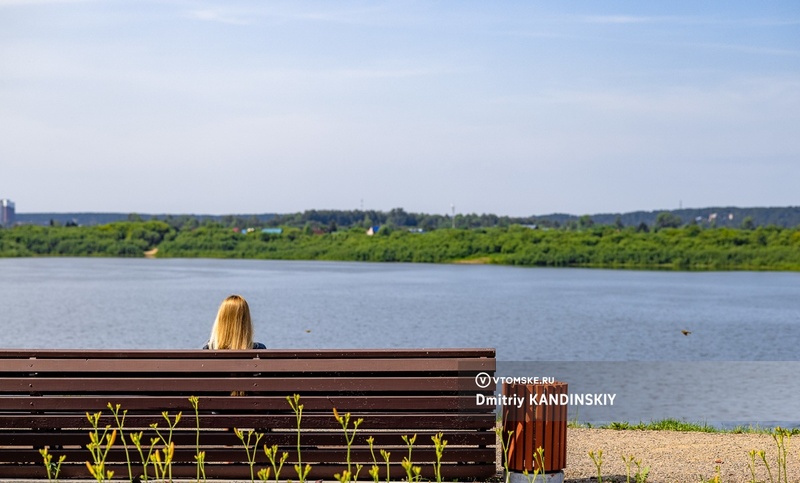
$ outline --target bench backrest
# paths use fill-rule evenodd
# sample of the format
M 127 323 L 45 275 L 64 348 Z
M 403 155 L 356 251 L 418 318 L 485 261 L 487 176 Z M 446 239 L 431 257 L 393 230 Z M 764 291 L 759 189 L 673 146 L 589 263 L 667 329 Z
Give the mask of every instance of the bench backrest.
M 391 478 L 400 479 L 406 475 L 400 463 L 409 450 L 403 437 L 417 435 L 411 458 L 414 466 L 420 466 L 424 477 L 432 478 L 436 453 L 431 437 L 441 431 L 448 444 L 442 456 L 442 473 L 445 478 L 484 478 L 495 474 L 495 407 L 478 405 L 476 394 L 493 395 L 495 384 L 479 387 L 475 379 L 479 373 L 495 374 L 494 349 L 417 349 L 409 350 L 302 350 L 224 351 L 0 350 L 0 475 L 7 477 L 46 477 L 40 449 L 46 446 L 55 459 L 65 454 L 60 476 L 89 478 L 86 462 L 92 459 L 86 447 L 92 427 L 86 414 L 101 413 L 98 424 L 101 436 L 106 426 L 118 429 L 124 414 L 124 423 L 108 456 L 106 468 L 119 476 L 128 476 L 127 459 L 131 459 L 134 477 L 144 472 L 138 452 L 131 443 L 131 435 L 142 432 L 141 443 L 146 456 L 151 440 L 160 436 L 175 443 L 173 477 L 196 477 L 195 455 L 204 450 L 207 477 L 250 478 L 244 446 L 232 428 L 264 433 L 256 452 L 256 470 L 270 465 L 262 446 L 277 445 L 289 454 L 280 479 L 298 480 L 292 465 L 297 462 L 297 414 L 286 398 L 299 393 L 302 406 L 300 459 L 313 467 L 308 479 L 330 479 L 347 468 L 345 434 L 333 413 L 334 407 L 342 417 L 351 412 L 350 431 L 357 419 L 363 418 L 351 447 L 351 463 L 365 465 L 358 479 L 366 480 L 375 455 L 384 478 L 386 468 L 379 449 L 389 450 Z M 179 412 L 182 416 L 169 437 L 169 427 Z M 198 397 L 197 419 L 189 396 Z M 108 406 L 119 406 L 117 422 Z M 367 437 L 374 437 L 374 451 L 370 451 Z M 121 436 L 129 448 L 127 457 Z

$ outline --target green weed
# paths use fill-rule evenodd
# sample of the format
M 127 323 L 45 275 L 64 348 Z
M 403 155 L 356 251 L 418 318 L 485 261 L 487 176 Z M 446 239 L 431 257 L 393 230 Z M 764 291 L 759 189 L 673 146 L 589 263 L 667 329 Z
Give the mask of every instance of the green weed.
M 172 439 L 174 430 L 178 424 L 182 416 L 182 412 L 179 412 L 175 415 L 174 420 L 170 420 L 169 412 L 165 411 L 161 414 L 166 421 L 168 431 L 166 436 L 159 430 L 157 422 L 150 425 L 155 431 L 158 437 L 155 441 L 161 443 L 162 449 L 155 449 L 150 456 L 155 472 L 156 477 L 172 482 L 172 474 L 175 446 Z
M 109 452 L 115 441 L 117 433 L 116 429 L 109 433 L 110 425 L 106 425 L 101 435 L 99 427 L 100 412 L 91 415 L 86 413 L 87 418 L 94 429 L 89 433 L 90 439 L 90 443 L 86 446 L 92 457 L 92 463 L 87 461 L 86 465 L 92 477 L 98 482 L 102 482 L 112 478 L 114 473 L 113 471 L 105 469 L 105 465 Z M 105 440 L 105 448 L 103 445 Z
M 146 482 L 148 481 L 148 467 L 151 463 L 153 459 L 153 455 L 158 439 L 156 438 L 151 438 L 150 444 L 147 448 L 147 454 L 145 457 L 141 439 L 143 436 L 143 432 L 141 432 L 131 434 L 131 440 L 138 452 L 143 466 L 143 473 L 141 479 Z
M 668 418 L 662 420 L 652 421 L 648 423 L 640 422 L 636 424 L 632 424 L 624 421 L 608 423 L 599 427 L 603 429 L 626 430 L 659 430 L 693 432 L 705 432 L 709 433 L 728 432 L 704 423 L 695 423 L 683 421 L 675 419 Z M 739 428 L 742 432 L 745 429 Z
M 202 481 L 206 482 L 205 465 L 205 451 L 200 451 L 200 429 L 199 406 L 199 399 L 195 396 L 190 396 L 189 400 L 195 413 L 196 431 L 196 452 L 195 457 L 197 475 L 196 473 L 196 481 L 199 483 L 202 475 Z
M 632 455 L 627 455 L 629 456 L 622 455 L 622 459 L 624 464 L 625 464 L 626 470 L 626 483 L 630 483 L 631 471 L 631 465 L 634 460 L 634 456 Z
M 61 455 L 59 458 L 57 463 L 53 463 L 52 460 L 53 455 L 49 453 L 47 448 L 44 448 L 39 450 L 39 451 L 43 458 L 44 465 L 46 469 L 48 481 L 53 481 L 57 482 L 59 476 L 62 463 L 66 460 L 66 455 Z
M 533 455 L 533 466 L 534 470 L 532 476 L 527 469 L 523 470 L 523 475 L 528 479 L 529 483 L 535 483 L 539 474 L 545 475 L 545 470 L 544 449 L 540 446 Z
M 386 473 L 386 483 L 390 483 L 390 452 L 385 450 L 386 449 L 381 449 L 380 452 L 383 458 L 385 463 Z
M 254 468 L 259 441 L 264 437 L 264 433 L 259 433 L 252 429 L 244 431 L 234 428 L 234 432 L 237 437 L 242 443 L 244 447 L 250 471 L 250 481 L 253 483 L 255 475 Z M 255 441 L 251 444 L 252 438 L 255 437 Z
M 502 436 L 503 428 L 500 426 L 495 427 L 495 432 L 500 441 L 502 447 L 503 459 L 503 465 L 505 472 L 505 483 L 509 483 L 510 479 L 509 466 L 510 466 L 509 457 L 510 442 L 514 431 L 510 430 L 507 433 L 507 438 L 504 440 Z
M 303 408 L 303 405 L 299 403 L 300 397 L 299 393 L 292 396 L 287 396 L 287 400 L 292 408 L 296 416 L 297 430 L 297 451 L 298 463 L 294 467 L 299 479 L 299 483 L 305 483 L 307 477 L 311 470 L 311 466 L 307 464 L 303 467 L 301 456 L 301 424 Z
M 371 436 L 366 440 L 369 446 L 370 452 L 373 462 L 372 466 L 368 472 L 372 478 L 374 483 L 379 483 L 379 467 L 374 451 L 374 437 Z
M 783 483 L 788 483 L 787 464 L 787 458 L 788 448 L 792 434 L 791 432 L 780 427 L 776 427 L 772 434 L 773 440 L 775 441 L 777 449 L 777 458 L 778 480 L 779 483 L 781 482 L 781 475 L 783 475 Z
M 774 483 L 774 481 L 772 473 L 771 468 L 767 460 L 765 450 L 761 450 L 757 453 L 759 457 L 760 457 L 764 464 L 766 468 L 769 477 L 770 483 Z
M 349 412 L 342 417 L 334 407 L 333 412 L 335 418 L 340 424 L 344 432 L 346 444 L 346 452 L 347 474 L 345 479 L 343 474 L 340 479 L 340 475 L 334 475 L 341 483 L 345 483 L 348 481 L 357 481 L 359 474 L 364 465 L 357 464 L 355 473 L 352 472 L 351 455 L 351 449 L 358 428 L 363 422 L 363 418 L 357 419 L 354 423 L 352 431 L 349 431 L 349 426 L 351 415 Z
M 447 441 L 443 439 L 443 433 L 439 433 L 431 437 L 435 447 L 435 452 L 436 460 L 434 464 L 434 472 L 437 483 L 442 483 L 441 470 L 441 463 L 443 455 L 444 450 L 447 445 Z
M 706 479 L 702 477 L 700 479 L 701 483 L 721 483 L 721 468 L 718 464 L 715 468 L 715 473 L 713 477 L 709 479 Z
M 408 450 L 408 455 L 403 458 L 401 465 L 406 472 L 407 476 L 407 480 L 409 483 L 419 481 L 421 477 L 421 467 L 413 465 L 412 456 L 412 449 L 418 435 L 414 434 L 410 439 L 407 435 L 402 436 L 403 441 L 406 443 Z
M 596 452 L 592 450 L 588 452 L 589 457 L 591 458 L 595 465 L 597 470 L 597 477 L 598 483 L 602 483 L 602 470 L 601 472 L 603 460 L 602 458 L 603 452 L 601 449 Z
M 755 471 L 756 467 L 756 459 L 757 451 L 752 449 L 749 453 L 749 458 L 748 467 L 751 474 L 751 478 L 750 483 L 757 483 Z
M 282 469 L 286 460 L 288 459 L 289 453 L 284 451 L 278 461 L 277 455 L 279 447 L 276 444 L 268 448 L 265 444 L 264 446 L 264 450 L 271 465 L 275 483 L 278 483 Z M 270 468 L 260 470 L 259 477 L 262 481 L 267 481 L 269 478 Z
M 124 449 L 126 457 L 129 479 L 133 482 L 133 474 L 128 444 L 125 438 L 124 427 L 124 421 L 127 414 L 127 410 L 122 411 L 122 414 L 120 418 L 120 410 L 121 406 L 119 404 L 113 405 L 109 402 L 107 406 L 111 412 L 115 420 Z

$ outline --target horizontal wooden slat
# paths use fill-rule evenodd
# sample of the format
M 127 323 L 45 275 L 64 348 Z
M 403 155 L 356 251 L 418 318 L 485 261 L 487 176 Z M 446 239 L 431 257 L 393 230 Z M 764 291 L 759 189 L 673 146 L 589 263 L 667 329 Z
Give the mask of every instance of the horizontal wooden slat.
M 478 357 L 495 358 L 495 348 L 421 348 L 417 349 L 314 349 L 301 350 L 279 349 L 234 351 L 184 350 L 115 350 L 111 349 L 91 350 L 53 350 L 5 349 L 0 352 L 0 359 L 9 358 L 37 358 L 41 359 L 56 358 L 108 358 L 131 359 L 166 358 L 180 359 L 207 358 L 238 359 L 249 358 L 271 359 L 294 358 L 298 359 L 331 358 L 365 359 L 379 357 L 402 359 L 441 357 Z
M 442 466 L 442 478 L 448 480 L 471 479 L 484 479 L 495 475 L 497 470 L 493 462 L 483 464 L 462 464 Z M 244 464 L 221 464 L 219 465 L 206 465 L 205 470 L 207 478 L 235 478 L 249 481 L 250 475 L 248 466 Z M 43 466 L 39 465 L 16 466 L 10 465 L 0 465 L 0 473 L 6 478 L 36 478 L 41 479 L 46 477 Z M 338 464 L 317 464 L 312 466 L 311 471 L 308 476 L 309 480 L 319 480 L 332 479 L 332 475 L 341 473 L 347 469 L 346 465 Z M 62 466 L 60 478 L 78 478 L 87 479 L 87 470 L 84 463 Z M 194 478 L 196 474 L 196 465 L 174 465 L 172 473 L 175 478 Z M 405 470 L 398 464 L 391 466 L 391 479 L 398 480 L 405 478 Z M 123 475 L 127 477 L 127 466 L 123 464 L 107 465 L 106 469 L 113 471 L 115 475 Z M 434 473 L 432 465 L 423 465 L 421 474 L 424 479 L 434 479 Z M 281 480 L 296 479 L 297 475 L 292 468 L 285 468 L 281 474 Z M 369 479 L 368 469 L 364 468 L 359 476 L 359 480 L 364 481 Z M 385 479 L 385 467 L 379 466 L 381 479 Z
M 74 445 L 83 447 L 89 442 L 88 429 L 72 429 L 63 431 L 45 430 L 38 431 L 22 430 L 10 430 L 0 431 L 0 446 L 35 446 Z M 495 444 L 496 438 L 494 431 L 452 431 L 445 431 L 443 439 L 447 440 L 449 445 L 491 446 Z M 411 436 L 407 431 L 391 430 L 384 430 L 376 432 L 359 431 L 354 438 L 354 445 L 368 445 L 366 438 L 373 437 L 375 446 L 404 446 L 403 436 Z M 344 436 L 342 431 L 315 431 L 303 430 L 301 436 L 301 445 L 340 445 L 343 441 Z M 201 434 L 201 445 L 236 445 L 240 443 L 238 439 L 230 429 L 220 430 L 211 430 L 204 428 Z M 262 442 L 270 445 L 291 446 L 297 444 L 297 435 L 295 431 L 267 431 Z M 176 445 L 194 446 L 196 442 L 196 434 L 192 431 L 177 431 L 172 438 Z M 417 446 L 432 444 L 431 437 L 440 431 L 417 429 L 411 434 L 417 434 Z M 147 441 L 156 436 L 155 432 L 148 428 L 126 429 L 125 434 L 143 431 L 142 441 Z
M 315 391 L 319 392 L 376 391 L 386 392 L 461 391 L 478 389 L 473 377 L 370 377 L 296 377 L 288 378 L 202 377 L 169 378 L 151 377 L 117 378 L 109 377 L 79 378 L 27 377 L 13 378 L 5 377 L 0 379 L 0 394 L 27 392 L 46 393 L 103 393 L 136 392 L 140 393 L 173 392 L 191 393 L 201 387 L 207 392 L 216 391 L 221 393 L 233 391 L 278 392 L 285 394 Z
M 87 411 L 92 412 L 108 410 L 108 403 L 119 404 L 121 410 L 137 411 L 148 410 L 181 410 L 185 412 L 194 412 L 186 396 L 73 396 L 69 397 L 51 396 L 33 397 L 26 395 L 0 397 L 0 411 Z M 463 396 L 442 395 L 422 396 L 345 396 L 332 395 L 328 396 L 304 396 L 301 401 L 306 411 L 336 409 L 343 413 L 359 410 L 382 411 L 414 410 L 418 411 L 433 410 L 449 410 L 482 409 L 486 406 L 477 406 L 475 395 Z M 201 412 L 217 410 L 272 411 L 292 411 L 285 396 L 244 396 L 240 397 L 220 396 L 204 396 L 198 399 Z
M 496 420 L 493 414 L 464 412 L 449 414 L 370 414 L 361 425 L 361 429 L 383 429 L 387 428 L 420 429 L 436 428 L 445 429 L 478 429 L 494 425 Z M 235 415 L 215 414 L 203 416 L 201 422 L 203 427 L 219 428 L 224 427 L 255 428 L 296 428 L 296 415 Z M 0 419 L 0 429 L 37 428 L 75 428 L 88 427 L 86 415 L 24 415 L 3 415 Z M 340 428 L 339 424 L 333 417 L 303 414 L 302 427 L 334 429 Z M 164 427 L 166 420 L 154 421 L 152 416 L 129 416 L 125 419 L 127 427 L 146 427 L 155 422 L 159 423 L 159 427 Z M 192 430 L 196 425 L 193 414 L 183 414 L 178 427 Z M 100 427 L 107 425 L 116 426 L 111 415 L 103 415 L 98 422 Z M 357 413 L 352 415 L 353 419 L 360 417 Z
M 443 453 L 441 462 L 487 462 L 494 461 L 495 449 L 456 448 L 448 446 Z M 346 446 L 328 448 L 307 448 L 301 450 L 302 461 L 306 463 L 346 463 Z M 245 457 L 244 446 L 231 446 L 223 448 L 205 448 L 207 463 L 217 462 L 236 461 Z M 42 457 L 37 449 L 7 449 L 0 453 L 0 463 L 20 462 L 41 463 Z M 55 458 L 64 455 L 68 461 L 84 461 L 91 456 L 85 448 L 50 449 Z M 412 453 L 413 461 L 420 464 L 435 462 L 435 449 L 415 447 Z M 372 454 L 368 448 L 351 448 L 350 455 L 352 463 L 362 463 L 369 464 L 373 463 Z M 175 448 L 174 459 L 176 463 L 193 462 L 197 449 L 191 448 Z M 127 461 L 124 449 L 121 445 L 116 445 L 108 452 L 106 461 L 111 463 Z M 390 462 L 399 463 L 408 455 L 407 448 L 394 447 L 390 451 Z M 286 462 L 288 468 L 298 462 L 296 450 L 292 448 L 285 448 L 289 456 Z M 269 464 L 265 452 L 259 448 L 255 456 L 255 461 L 262 465 Z M 380 459 L 379 449 L 375 449 L 376 455 Z M 279 455 L 285 450 L 281 448 Z
M 47 359 L 18 359 L 4 360 L 0 366 L 0 374 L 26 372 L 42 374 L 57 373 L 114 373 L 118 374 L 147 372 L 152 373 L 223 373 L 246 372 L 268 373 L 272 374 L 281 372 L 332 373 L 424 372 L 428 373 L 470 371 L 495 371 L 495 359 L 453 358 L 419 358 L 406 360 L 389 358 L 349 359 L 216 359 L 203 358 L 183 359 L 142 359 L 133 364 L 127 359 L 108 358 L 88 359 L 69 359 L 49 358 Z

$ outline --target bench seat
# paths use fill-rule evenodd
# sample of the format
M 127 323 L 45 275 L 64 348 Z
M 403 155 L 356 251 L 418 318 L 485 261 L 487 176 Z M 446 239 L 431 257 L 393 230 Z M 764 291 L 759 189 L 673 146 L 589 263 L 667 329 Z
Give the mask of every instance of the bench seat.
M 85 462 L 92 459 L 86 447 L 92 427 L 86 415 L 100 412 L 99 429 L 118 427 L 108 405 L 119 405 L 125 416 L 123 429 L 109 453 L 106 466 L 118 478 L 128 478 L 127 458 L 120 436 L 125 435 L 136 477 L 143 472 L 138 452 L 131 446 L 130 435 L 142 431 L 145 446 L 156 436 L 152 423 L 165 435 L 168 428 L 164 411 L 172 421 L 179 412 L 182 416 L 171 437 L 175 447 L 172 475 L 177 478 L 195 478 L 197 470 L 195 459 L 198 449 L 205 452 L 205 471 L 207 478 L 250 478 L 244 447 L 231 428 L 250 429 L 265 434 L 256 453 L 256 470 L 270 465 L 262 446 L 276 445 L 290 453 L 280 480 L 299 479 L 292 466 L 297 462 L 297 418 L 286 397 L 299 393 L 302 406 L 300 457 L 312 467 L 308 480 L 329 479 L 346 469 L 344 432 L 333 414 L 334 407 L 341 417 L 351 412 L 350 430 L 355 420 L 363 417 L 351 449 L 351 463 L 364 465 L 358 480 L 371 480 L 367 472 L 374 462 L 366 439 L 372 436 L 382 480 L 386 474 L 380 448 L 390 452 L 392 480 L 406 477 L 400 462 L 409 451 L 402 437 L 417 435 L 412 454 L 413 465 L 422 467 L 423 478 L 434 478 L 435 449 L 430 437 L 442 431 L 448 443 L 442 458 L 442 477 L 449 479 L 483 479 L 496 475 L 496 408 L 477 405 L 476 394 L 492 395 L 496 386 L 478 387 L 475 378 L 480 373 L 495 374 L 495 351 L 491 349 L 422 349 L 384 350 L 350 349 L 345 350 L 261 350 L 235 351 L 165 350 L 0 350 L 0 478 L 42 478 L 47 477 L 39 450 L 46 447 L 55 460 L 65 455 L 59 478 L 90 478 Z M 199 445 L 197 423 L 189 397 L 198 397 Z

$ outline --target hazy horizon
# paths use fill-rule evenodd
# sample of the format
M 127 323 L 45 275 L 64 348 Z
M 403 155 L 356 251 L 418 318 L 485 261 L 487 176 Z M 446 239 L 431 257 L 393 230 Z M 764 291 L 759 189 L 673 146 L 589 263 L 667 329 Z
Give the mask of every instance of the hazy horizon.
M 534 213 L 526 215 L 510 215 L 502 213 L 476 212 L 464 213 L 456 211 L 456 215 L 488 215 L 507 216 L 513 218 L 559 216 L 565 215 L 578 217 L 586 215 L 594 216 L 621 215 L 632 213 L 654 213 L 670 211 L 691 210 L 714 210 L 727 209 L 738 210 L 761 209 L 788 209 L 800 207 L 800 205 L 794 206 L 731 206 L 682 207 L 671 209 L 641 210 L 634 210 L 619 212 L 597 212 L 575 213 L 562 212 Z M 64 215 L 69 214 L 87 214 L 133 215 L 156 216 L 230 216 L 289 215 L 306 211 L 350 211 L 318 208 L 310 208 L 306 210 L 291 212 L 253 212 L 209 213 L 196 211 L 190 212 L 138 212 L 116 211 L 58 211 L 16 212 L 17 216 L 48 214 Z M 403 209 L 408 213 L 432 215 L 451 215 L 452 213 L 413 212 L 400 207 L 393 207 Z M 389 213 L 391 209 L 385 210 L 363 210 Z

